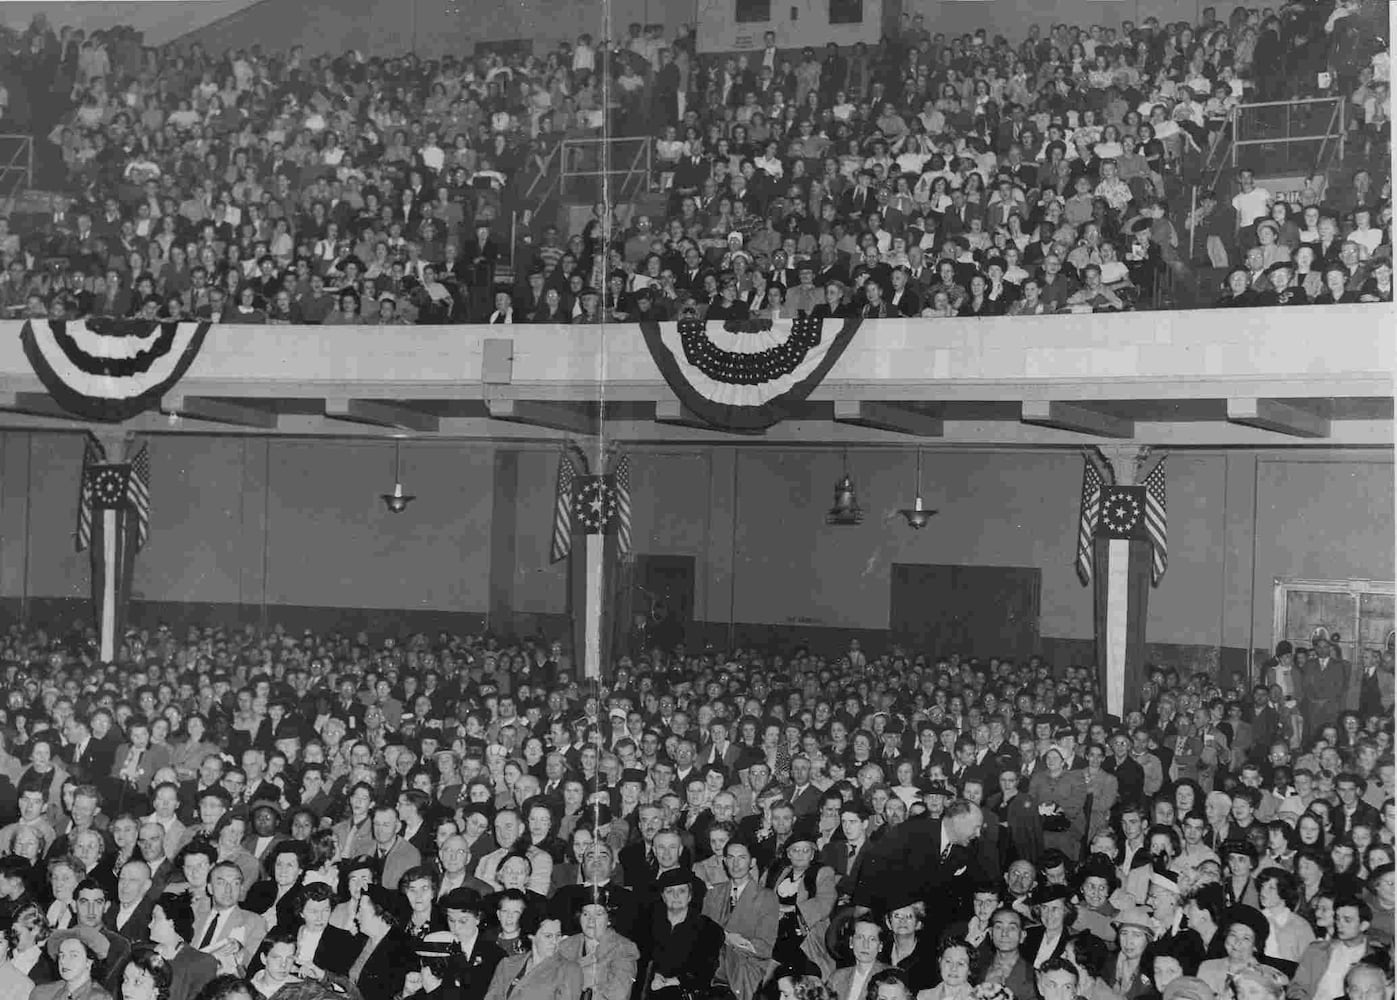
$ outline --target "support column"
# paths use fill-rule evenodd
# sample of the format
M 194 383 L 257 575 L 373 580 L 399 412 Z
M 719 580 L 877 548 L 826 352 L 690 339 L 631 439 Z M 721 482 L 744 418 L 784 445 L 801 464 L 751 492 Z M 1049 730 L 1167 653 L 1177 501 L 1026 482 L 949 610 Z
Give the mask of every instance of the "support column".
M 1094 542 L 1095 570 L 1095 625 L 1097 658 L 1107 713 L 1123 720 L 1129 698 L 1132 706 L 1145 677 L 1145 630 L 1150 579 L 1150 545 L 1139 540 L 1096 538 Z M 1149 449 L 1130 446 L 1101 446 L 1099 453 L 1114 474 L 1114 485 L 1133 486 L 1139 482 Z
M 519 450 L 510 448 L 501 448 L 494 453 L 494 470 L 491 515 L 488 621 L 490 627 L 497 632 L 507 634 L 517 631 L 514 620 L 515 602 L 515 578 L 517 571 L 517 534 L 518 524 Z

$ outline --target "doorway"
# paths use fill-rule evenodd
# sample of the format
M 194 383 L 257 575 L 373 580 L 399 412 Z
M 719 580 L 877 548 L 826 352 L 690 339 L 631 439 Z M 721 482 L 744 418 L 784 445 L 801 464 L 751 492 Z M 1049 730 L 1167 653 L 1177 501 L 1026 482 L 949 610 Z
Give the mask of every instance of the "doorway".
M 1041 575 L 1038 568 L 907 564 L 896 563 L 892 566 L 889 625 L 893 640 L 915 653 L 944 656 L 953 652 L 985 659 L 991 656 L 1025 659 L 1038 651 Z

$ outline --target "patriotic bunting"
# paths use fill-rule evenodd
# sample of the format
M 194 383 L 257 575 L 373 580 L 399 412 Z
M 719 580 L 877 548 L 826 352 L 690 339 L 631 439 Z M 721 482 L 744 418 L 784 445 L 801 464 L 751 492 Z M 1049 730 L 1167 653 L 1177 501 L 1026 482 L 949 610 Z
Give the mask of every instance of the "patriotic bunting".
M 109 662 L 114 658 L 116 638 L 120 633 L 130 595 L 136 555 L 149 540 L 151 503 L 151 466 L 148 447 L 144 445 L 129 462 L 107 462 L 101 444 L 89 438 L 85 446 L 79 501 L 77 548 L 90 550 L 92 591 L 98 625 L 102 659 Z
M 631 465 L 629 455 L 619 458 L 610 475 L 579 474 L 571 455 L 565 453 L 560 457 L 553 515 L 550 562 L 559 562 L 571 553 L 574 532 L 588 535 L 615 534 L 617 539 L 617 552 L 623 559 L 630 554 L 632 543 Z
M 210 325 L 206 322 L 164 323 L 122 319 L 90 318 L 83 321 L 26 321 L 21 333 L 22 346 L 34 372 L 57 403 L 75 416 L 94 421 L 115 422 L 126 420 L 152 407 L 183 377 L 200 350 Z
M 642 322 L 640 326 L 650 354 L 679 401 L 704 422 L 731 431 L 760 431 L 788 417 L 816 388 L 838 360 L 861 324 L 858 317 L 825 319 L 804 315 L 794 320 L 733 320 L 722 324 L 689 318 L 675 323 Z

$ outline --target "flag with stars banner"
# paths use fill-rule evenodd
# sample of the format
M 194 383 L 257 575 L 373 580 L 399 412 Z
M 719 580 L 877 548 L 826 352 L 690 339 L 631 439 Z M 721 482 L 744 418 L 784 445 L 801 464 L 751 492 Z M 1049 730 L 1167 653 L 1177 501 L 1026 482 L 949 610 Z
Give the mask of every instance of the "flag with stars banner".
M 92 589 L 102 659 L 110 663 L 115 657 L 117 636 L 121 634 L 131 591 L 136 555 L 149 539 L 151 494 L 149 452 L 144 444 L 129 462 L 107 462 L 98 460 L 102 449 L 89 444 L 85 452 L 80 489 L 78 547 L 90 552 Z
M 838 361 L 860 326 L 859 317 L 825 318 L 803 314 L 797 319 L 708 321 L 694 318 L 682 319 L 677 323 L 641 322 L 641 331 L 655 364 L 682 405 L 701 420 L 716 427 L 735 432 L 758 432 L 799 413 L 800 407 Z
M 1097 537 L 1125 540 L 1148 540 L 1145 525 L 1145 486 L 1103 486 L 1097 529 Z

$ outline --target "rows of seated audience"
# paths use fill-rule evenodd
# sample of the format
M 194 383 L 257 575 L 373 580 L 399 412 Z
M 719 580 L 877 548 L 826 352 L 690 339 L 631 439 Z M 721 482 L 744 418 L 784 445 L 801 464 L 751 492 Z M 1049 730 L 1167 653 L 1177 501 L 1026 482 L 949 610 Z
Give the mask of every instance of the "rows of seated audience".
M 1092 670 L 1042 661 L 865 651 L 658 650 L 616 660 L 605 683 L 579 682 L 562 644 L 489 635 L 389 638 L 213 628 L 129 630 L 114 665 L 94 661 L 89 634 L 13 626 L 0 642 L 8 694 L 0 715 L 0 990 L 5 1000 L 399 1000 L 691 1000 L 1059 1000 L 1372 999 L 1391 996 L 1394 884 L 1393 652 L 1371 649 L 1351 665 L 1325 640 L 1306 650 L 1282 641 L 1255 682 L 1154 666 L 1123 718 L 1104 712 Z
M 918 15 L 877 46 L 792 50 L 768 32 L 763 50 L 732 57 L 697 55 L 691 29 L 666 43 L 660 26 L 634 24 L 613 43 L 584 36 L 542 54 L 314 58 L 303 51 L 144 49 L 126 33 L 54 31 L 41 16 L 0 60 L 12 107 L 40 131 L 40 151 L 65 194 L 50 212 L 0 231 L 0 305 L 8 316 L 203 318 L 225 323 L 597 322 L 604 319 L 790 317 L 803 311 L 875 317 L 1075 313 L 1163 307 L 1391 301 L 1390 61 L 1369 0 L 1236 9 L 1225 22 L 1205 7 L 1199 22 L 1033 27 L 1021 38 L 933 33 Z M 1312 95 L 1320 71 L 1349 106 L 1350 145 L 1367 165 L 1330 193 L 1319 177 L 1291 203 L 1241 171 L 1236 188 L 1214 195 L 1204 161 L 1228 137 L 1239 101 Z M 530 185 L 557 175 L 559 139 L 599 134 L 605 122 L 612 135 L 651 135 L 664 208 L 647 214 L 598 209 L 580 233 L 566 233 L 526 214 L 539 207 Z

